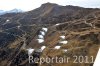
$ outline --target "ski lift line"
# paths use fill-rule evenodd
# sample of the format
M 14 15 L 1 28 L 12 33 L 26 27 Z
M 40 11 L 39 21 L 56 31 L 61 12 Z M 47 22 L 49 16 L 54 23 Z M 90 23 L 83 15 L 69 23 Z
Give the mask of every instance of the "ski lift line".
M 42 52 L 46 47 L 47 46 L 42 46 L 41 48 Z
M 12 60 L 7 62 L 9 62 L 8 66 L 10 66 L 11 63 L 14 59 L 15 58 L 18 56 L 21 51 L 21 50 L 17 48 L 17 50 L 20 50 L 15 54 L 14 58 L 10 59 Z M 13 57 L 12 55 L 11 57 Z
M 13 56 L 16 58 L 19 54 L 19 53 L 22 51 L 18 49 L 19 50 L 16 54 L 18 55 Z M 22 48 L 24 47 L 20 46 L 22 44 L 18 45 Z M 13 58 L 11 61 L 13 61 L 15 59 Z M 7 64 L 10 65 L 12 63 Z

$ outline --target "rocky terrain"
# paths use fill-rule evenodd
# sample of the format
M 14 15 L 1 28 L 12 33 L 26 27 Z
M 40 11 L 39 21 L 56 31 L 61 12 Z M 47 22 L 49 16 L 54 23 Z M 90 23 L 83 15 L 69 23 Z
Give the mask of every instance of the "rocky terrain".
M 96 9 L 90 8 L 86 8 L 75 6 L 67 5 L 69 6 L 63 6 L 51 3 L 45 3 L 38 8 L 34 10 L 28 12 L 22 13 L 14 13 L 2 15 L 0 17 L 0 66 L 93 66 L 93 63 L 73 63 L 74 59 L 76 59 L 72 56 L 87 56 L 89 57 L 89 61 L 91 61 L 91 57 L 92 55 L 94 59 L 93 60 L 94 62 L 97 53 L 100 46 L 100 9 L 94 8 Z M 32 56 L 33 55 L 35 57 L 51 57 L 49 58 L 56 57 L 65 57 L 63 56 L 69 57 L 71 58 L 69 62 L 70 63 L 48 63 L 44 62 L 43 64 L 35 63 L 30 64 L 28 61 L 28 53 L 26 49 L 24 48 L 31 48 L 38 49 L 42 47 L 40 46 L 46 46 L 46 47 L 41 53 L 33 52 Z M 42 28 L 43 27 L 49 28 L 48 29 L 48 31 L 44 37 L 44 42 L 40 44 L 38 42 L 36 39 L 38 38 L 39 33 Z M 65 40 L 69 41 L 68 42 L 67 44 L 60 44 L 59 41 L 61 40 L 59 36 L 60 36 L 63 35 L 65 36 Z M 59 49 L 54 49 L 55 45 L 56 47 L 58 45 L 62 47 Z M 26 46 L 23 48 L 24 44 Z M 67 50 L 67 52 L 63 51 L 66 50 Z

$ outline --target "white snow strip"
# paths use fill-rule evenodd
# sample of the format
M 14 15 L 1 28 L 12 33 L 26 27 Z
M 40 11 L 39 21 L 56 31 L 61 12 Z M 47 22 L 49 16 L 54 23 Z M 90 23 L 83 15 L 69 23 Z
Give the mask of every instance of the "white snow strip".
M 33 53 L 34 49 L 30 48 L 28 50 L 27 48 L 28 54 L 29 55 L 31 55 Z
M 61 46 L 55 46 L 54 49 L 60 49 Z
M 48 30 L 48 28 L 42 28 L 43 31 L 47 32 Z
M 97 54 L 97 56 L 93 65 L 94 66 L 99 66 L 100 62 L 100 48 Z
M 63 35 L 59 37 L 62 39 L 65 39 L 65 36 Z
M 46 47 L 47 46 L 42 46 L 41 48 L 42 52 Z
M 39 39 L 44 39 L 44 36 L 42 35 L 38 35 Z
M 38 43 L 43 43 L 44 41 L 44 39 L 37 39 L 38 41 Z
M 67 41 L 61 41 L 58 43 L 66 44 L 69 42 Z
M 43 35 L 44 37 L 45 33 L 46 32 L 41 31 L 40 30 L 41 35 Z

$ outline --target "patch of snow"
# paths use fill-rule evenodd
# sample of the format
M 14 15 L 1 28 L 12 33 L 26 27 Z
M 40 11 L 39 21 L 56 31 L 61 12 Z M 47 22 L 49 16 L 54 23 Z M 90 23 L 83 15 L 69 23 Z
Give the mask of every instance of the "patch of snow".
M 55 46 L 54 49 L 60 49 L 61 46 Z
M 42 52 L 46 47 L 47 46 L 42 46 L 41 48 Z
M 7 19 L 6 22 L 9 22 L 11 20 Z
M 28 54 L 29 55 L 31 55 L 33 53 L 34 49 L 30 48 L 28 50 L 27 48 Z
M 43 35 L 44 37 L 45 33 L 46 32 L 41 31 L 40 30 L 41 35 Z
M 61 41 L 58 43 L 66 44 L 69 42 L 67 41 Z
M 93 26 L 92 23 L 87 23 L 91 26 Z
M 61 39 L 65 39 L 65 36 L 60 36 Z
M 86 19 L 85 22 L 84 20 L 85 24 L 87 24 Z
M 27 49 L 25 48 L 26 46 L 25 41 L 22 47 L 23 49 Z
M 20 28 L 20 26 L 16 26 L 18 27 L 19 30 Z
M 44 39 L 37 39 L 38 41 L 38 43 L 43 43 L 44 41 Z
M 65 49 L 62 51 L 66 52 L 69 50 Z
M 48 30 L 48 28 L 42 28 L 43 31 L 47 32 Z
M 57 26 L 61 24 L 59 24 L 59 23 L 55 25 Z
M 38 35 L 39 39 L 44 39 L 44 36 L 42 35 Z

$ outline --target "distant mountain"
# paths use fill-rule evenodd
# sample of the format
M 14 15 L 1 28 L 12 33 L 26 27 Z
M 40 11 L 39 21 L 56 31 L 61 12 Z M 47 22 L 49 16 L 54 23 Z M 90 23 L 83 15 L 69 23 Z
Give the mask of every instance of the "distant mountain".
M 5 11 L 1 10 L 0 11 L 0 15 L 3 15 Z
M 0 10 L 0 12 L 5 12 L 2 10 Z
M 24 12 L 20 9 L 12 9 L 14 10 L 6 11 L 8 13 L 15 13 Z
M 0 10 L 0 15 L 3 15 L 7 13 L 19 13 L 24 12 L 20 9 L 13 9 L 8 11 Z

